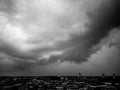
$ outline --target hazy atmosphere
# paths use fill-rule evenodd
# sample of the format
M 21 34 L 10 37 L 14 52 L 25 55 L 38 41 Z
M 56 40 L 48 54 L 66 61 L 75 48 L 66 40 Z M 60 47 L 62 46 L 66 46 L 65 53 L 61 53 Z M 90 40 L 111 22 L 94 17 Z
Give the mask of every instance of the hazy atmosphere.
M 120 67 L 120 0 L 0 0 L 0 75 L 38 75 L 76 75 L 80 72 L 85 75 L 100 75 L 104 73 L 108 75 L 113 75 L 111 74 L 115 73 L 120 76 L 119 65 Z

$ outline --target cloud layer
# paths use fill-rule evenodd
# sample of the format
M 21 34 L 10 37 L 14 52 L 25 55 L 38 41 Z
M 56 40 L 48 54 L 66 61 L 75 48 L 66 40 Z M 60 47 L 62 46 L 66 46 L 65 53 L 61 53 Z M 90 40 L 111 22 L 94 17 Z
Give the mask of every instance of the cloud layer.
M 119 43 L 119 40 L 116 41 L 116 35 L 119 36 L 116 32 L 119 32 L 120 20 L 120 11 L 119 13 L 120 5 L 119 7 L 120 1 L 118 0 L 101 0 L 103 1 L 97 0 L 73 0 L 75 1 L 69 0 L 28 0 L 0 0 L 0 54 L 1 62 L 4 63 L 3 61 L 7 62 L 12 63 L 12 65 L 23 67 L 26 66 L 22 63 L 43 64 L 47 64 L 55 62 L 61 62 L 68 61 L 76 63 L 79 63 L 87 61 L 90 56 L 100 50 L 101 46 L 106 45 L 107 42 L 111 46 Z M 113 35 L 113 32 L 115 32 L 115 35 Z

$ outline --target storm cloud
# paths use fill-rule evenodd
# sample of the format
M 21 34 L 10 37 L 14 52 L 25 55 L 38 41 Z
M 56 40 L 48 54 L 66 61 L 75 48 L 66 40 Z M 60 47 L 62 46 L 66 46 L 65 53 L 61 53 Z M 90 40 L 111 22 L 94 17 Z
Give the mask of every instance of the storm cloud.
M 119 36 L 116 32 L 119 32 L 120 22 L 120 1 L 118 0 L 73 0 L 38 0 L 40 1 L 34 0 L 28 0 L 30 1 L 24 0 L 0 0 L 0 53 L 1 63 L 3 63 L 2 68 L 6 68 L 4 66 L 4 61 L 9 62 L 10 60 L 12 67 L 10 68 L 18 67 L 18 69 L 22 69 L 22 70 L 27 68 L 25 64 L 23 63 L 26 63 L 30 65 L 43 65 L 52 63 L 57 62 L 63 62 L 67 61 L 79 64 L 83 62 L 87 62 L 90 57 L 98 51 L 101 50 L 101 47 L 109 43 L 108 47 L 111 46 L 118 44 L 120 42 L 118 38 L 116 42 L 115 41 L 117 39 L 112 36 Z M 113 37 L 115 39 L 114 42 L 112 41 Z M 110 32 L 115 32 L 114 34 Z

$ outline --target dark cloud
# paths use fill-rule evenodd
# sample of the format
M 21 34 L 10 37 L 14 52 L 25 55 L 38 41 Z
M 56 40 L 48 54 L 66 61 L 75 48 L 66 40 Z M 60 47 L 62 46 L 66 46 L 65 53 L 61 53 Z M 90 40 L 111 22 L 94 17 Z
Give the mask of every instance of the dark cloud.
M 0 11 L 4 12 L 8 14 L 12 14 L 18 11 L 17 10 L 15 7 L 16 7 L 16 6 L 14 2 L 14 0 L 0 0 Z
M 0 52 L 4 53 L 12 57 L 12 61 L 17 62 L 15 63 L 10 65 L 9 63 L 8 67 L 5 66 L 7 65 L 3 63 L 1 59 L 1 67 L 0 71 L 5 72 L 6 72 L 6 70 L 10 71 L 14 70 L 13 71 L 21 70 L 20 71 L 24 70 L 29 71 L 32 66 L 34 67 L 36 65 L 44 65 L 49 64 L 55 62 L 63 62 L 67 61 L 79 64 L 83 62 L 87 62 L 89 57 L 93 54 L 100 50 L 102 46 L 107 44 L 108 46 L 112 46 L 119 45 L 120 42 L 118 37 L 117 38 L 114 36 L 118 36 L 119 36 L 118 32 L 119 34 L 120 29 L 118 29 L 120 26 L 120 1 L 118 0 L 105 0 L 106 2 L 101 3 L 100 6 L 93 10 L 88 10 L 87 12 L 87 16 L 89 20 L 89 22 L 85 23 L 86 30 L 87 29 L 88 29 L 86 33 L 82 34 L 78 32 L 73 34 L 73 33 L 69 36 L 69 40 L 61 41 L 57 42 L 57 45 L 53 46 L 55 47 L 48 46 L 50 47 L 36 48 L 29 51 L 31 52 L 21 52 L 13 46 L 6 43 L 7 42 L 0 41 Z M 16 12 L 16 10 L 14 5 L 13 0 L 0 0 L 0 11 L 3 11 L 11 15 L 11 13 Z M 43 58 L 38 61 L 37 61 L 39 56 L 40 58 L 42 55 L 42 54 L 51 52 L 56 51 L 61 51 L 60 50 L 65 51 L 63 54 L 59 55 L 50 55 L 50 57 L 46 59 L 47 58 Z M 32 60 L 38 62 L 34 64 L 31 62 L 30 61 Z M 7 58 L 7 59 L 10 57 L 3 57 L 0 59 Z M 19 60 L 14 60 L 17 58 Z M 77 3 L 78 0 L 76 0 Z M 81 13 L 81 12 L 82 11 L 78 12 Z
M 100 8 L 96 9 L 95 13 L 93 12 L 91 12 L 88 14 L 90 19 L 91 19 L 92 23 L 90 27 L 92 31 L 91 34 L 92 34 L 95 41 L 98 42 L 104 37 L 107 36 L 108 33 L 114 28 L 120 26 L 120 10 L 119 12 L 120 6 L 119 7 L 120 1 L 116 0 L 114 1 L 109 5 L 110 4 L 105 4 L 103 3 Z
M 58 56 L 54 55 L 52 55 L 48 61 L 48 63 L 53 62 L 60 60 L 61 62 L 65 61 L 76 62 L 74 63 L 79 63 L 87 61 L 88 57 L 89 57 L 93 54 L 100 50 L 103 45 L 107 42 L 109 42 L 110 39 L 106 41 L 105 42 L 105 38 L 108 38 L 109 35 L 108 34 L 115 28 L 119 27 L 120 25 L 120 10 L 119 12 L 120 6 L 120 2 L 119 0 L 115 0 L 108 3 L 102 3 L 95 11 L 91 11 L 87 12 L 89 14 L 87 14 L 89 18 L 91 23 L 87 24 L 86 27 L 88 27 L 89 31 L 83 35 L 80 35 L 79 37 L 79 33 L 75 35 L 72 35 L 70 41 L 65 44 L 59 46 L 59 48 L 66 47 L 70 48 L 62 55 Z M 117 44 L 115 43 L 110 43 L 113 44 Z M 102 44 L 101 42 L 102 40 Z
M 120 28 L 115 28 L 113 29 L 109 32 L 108 36 L 101 40 L 101 43 L 98 45 L 102 45 L 100 46 L 105 45 L 109 47 L 109 48 L 114 47 L 118 48 L 119 51 L 120 41 Z

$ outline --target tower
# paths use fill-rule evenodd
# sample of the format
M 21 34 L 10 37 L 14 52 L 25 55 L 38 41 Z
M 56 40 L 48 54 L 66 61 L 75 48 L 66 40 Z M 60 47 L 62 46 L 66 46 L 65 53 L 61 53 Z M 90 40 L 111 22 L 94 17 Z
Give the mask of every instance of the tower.
M 79 77 L 81 77 L 82 76 L 80 72 L 79 73 Z

